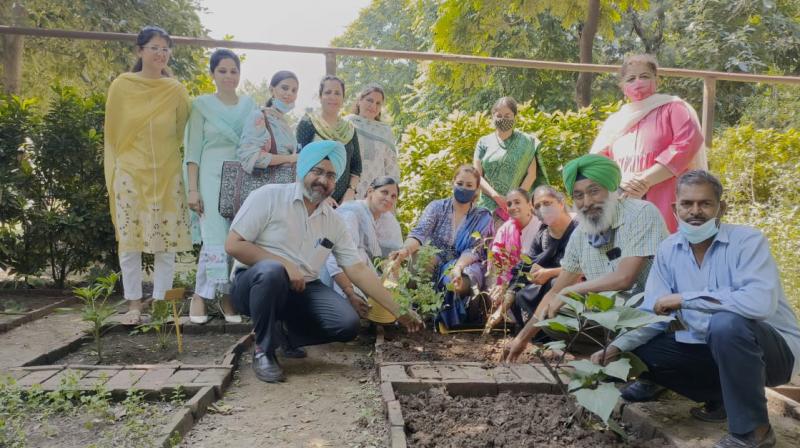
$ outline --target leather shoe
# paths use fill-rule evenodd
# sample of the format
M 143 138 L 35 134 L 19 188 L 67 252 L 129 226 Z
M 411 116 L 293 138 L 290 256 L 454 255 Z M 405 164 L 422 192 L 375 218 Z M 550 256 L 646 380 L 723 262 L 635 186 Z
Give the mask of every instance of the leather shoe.
M 307 352 L 301 347 L 291 348 L 293 347 L 283 347 L 279 350 L 281 350 L 281 355 L 287 358 L 301 359 L 307 357 Z
M 638 380 L 623 388 L 621 392 L 621 397 L 628 402 L 643 402 L 650 401 L 654 399 L 665 390 L 665 388 L 649 381 Z
M 724 407 L 721 402 L 706 402 L 703 406 L 691 408 L 690 411 L 691 416 L 699 420 L 712 423 L 724 423 L 727 419 L 727 415 Z
M 252 365 L 256 376 L 259 380 L 270 383 L 274 383 L 284 381 L 285 377 L 283 372 L 274 353 L 270 354 L 263 352 L 254 353 Z

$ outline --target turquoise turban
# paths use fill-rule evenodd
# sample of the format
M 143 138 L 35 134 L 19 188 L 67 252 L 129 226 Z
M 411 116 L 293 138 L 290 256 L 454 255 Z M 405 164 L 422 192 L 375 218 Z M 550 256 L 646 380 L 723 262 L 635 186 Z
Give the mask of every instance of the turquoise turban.
M 337 180 L 343 175 L 346 164 L 346 151 L 344 145 L 337 141 L 325 140 L 315 141 L 302 148 L 299 154 L 296 166 L 297 180 L 301 181 L 311 169 L 327 157 L 331 162 L 337 174 Z
M 594 181 L 603 187 L 607 190 L 612 192 L 617 190 L 621 181 L 621 172 L 619 167 L 616 162 L 604 156 L 597 154 L 588 154 L 571 161 L 564 166 L 562 174 L 564 184 L 568 193 L 572 194 L 578 175 Z

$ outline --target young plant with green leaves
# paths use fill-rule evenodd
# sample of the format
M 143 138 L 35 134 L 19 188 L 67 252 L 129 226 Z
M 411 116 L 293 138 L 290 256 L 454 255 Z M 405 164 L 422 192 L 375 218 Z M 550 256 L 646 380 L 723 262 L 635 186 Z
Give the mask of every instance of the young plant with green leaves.
M 149 321 L 137 326 L 135 332 L 142 333 L 146 333 L 152 331 L 156 334 L 156 350 L 166 350 L 169 346 L 170 336 L 172 332 L 170 328 L 174 325 L 172 313 L 171 304 L 165 300 L 154 300 L 151 306 Z
M 102 363 L 102 331 L 109 323 L 109 318 L 117 313 L 115 307 L 109 303 L 109 298 L 113 292 L 119 279 L 119 273 L 112 273 L 106 276 L 97 278 L 92 286 L 74 288 L 73 292 L 81 301 L 83 305 L 81 312 L 81 319 L 90 325 L 90 331 L 93 337 L 98 358 L 98 363 Z
M 596 415 L 607 426 L 619 434 L 623 434 L 621 430 L 610 417 L 621 394 L 612 382 L 618 380 L 625 381 L 647 369 L 643 363 L 632 354 L 626 353 L 616 360 L 604 365 L 595 364 L 587 359 L 570 361 L 563 365 L 566 353 L 577 340 L 582 337 L 594 342 L 599 350 L 606 351 L 615 337 L 650 324 L 673 320 L 671 316 L 661 316 L 633 307 L 641 299 L 642 293 L 625 300 L 615 295 L 610 296 L 594 293 L 584 295 L 570 293 L 559 297 L 564 303 L 561 313 L 553 318 L 540 321 L 536 325 L 564 334 L 566 340 L 559 340 L 547 343 L 535 353 L 553 376 L 564 392 L 572 395 L 580 406 Z M 560 357 L 553 363 L 544 356 L 544 349 L 562 352 Z M 570 379 L 566 386 L 561 378 L 561 373 Z M 596 338 L 596 329 L 600 329 L 603 335 L 601 339 Z
M 383 269 L 392 271 L 391 279 L 384 280 L 384 285 L 392 294 L 394 301 L 400 306 L 401 314 L 413 309 L 424 319 L 432 317 L 439 311 L 443 302 L 443 294 L 435 288 L 433 273 L 439 250 L 431 245 L 422 245 L 410 260 L 406 260 L 399 266 L 393 266 L 392 261 L 384 260 L 379 262 L 379 266 Z

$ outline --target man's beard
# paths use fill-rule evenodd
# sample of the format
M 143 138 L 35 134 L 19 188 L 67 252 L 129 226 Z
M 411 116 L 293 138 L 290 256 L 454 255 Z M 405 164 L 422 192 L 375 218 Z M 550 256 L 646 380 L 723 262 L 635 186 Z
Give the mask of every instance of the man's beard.
M 332 191 L 327 190 L 324 185 L 315 182 L 308 186 L 304 184 L 303 189 L 303 194 L 305 198 L 309 201 L 314 204 L 319 204 L 328 197 L 329 197 Z M 321 191 L 318 189 L 314 189 L 315 186 L 319 187 L 323 190 Z
M 616 192 L 609 192 L 608 198 L 601 204 L 596 204 L 592 207 L 602 207 L 602 213 L 596 217 L 590 217 L 585 214 L 583 210 L 577 210 L 577 216 L 581 226 L 587 234 L 594 235 L 602 234 L 611 228 L 614 217 L 620 202 Z

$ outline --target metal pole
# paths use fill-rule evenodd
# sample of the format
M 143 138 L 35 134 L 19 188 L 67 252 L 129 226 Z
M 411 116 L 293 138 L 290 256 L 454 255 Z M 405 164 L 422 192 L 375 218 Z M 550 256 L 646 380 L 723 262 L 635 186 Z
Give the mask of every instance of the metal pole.
M 702 123 L 702 130 L 706 147 L 710 149 L 712 146 L 715 105 L 716 89 L 716 78 L 706 77 L 703 80 L 704 89 L 703 90 Z
M 336 53 L 326 52 L 325 57 L 326 75 L 336 75 L 337 64 L 336 61 Z

